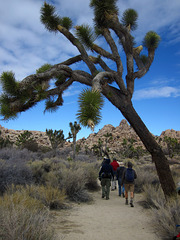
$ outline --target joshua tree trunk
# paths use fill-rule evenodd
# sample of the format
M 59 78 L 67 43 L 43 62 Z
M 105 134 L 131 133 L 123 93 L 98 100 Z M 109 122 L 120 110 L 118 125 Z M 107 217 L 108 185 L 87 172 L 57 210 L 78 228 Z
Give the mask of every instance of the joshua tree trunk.
M 75 160 L 76 150 L 76 137 L 73 137 L 73 160 Z
M 171 196 L 176 194 L 176 190 L 174 181 L 171 172 L 168 161 L 160 146 L 158 144 L 153 136 L 149 131 L 142 120 L 137 113 L 134 108 L 130 99 L 128 96 L 124 96 L 119 93 L 114 89 L 113 94 L 109 94 L 105 96 L 120 110 L 123 115 L 127 120 L 135 131 L 151 155 L 152 156 L 152 160 L 155 164 L 158 176 L 159 176 L 160 183 L 164 193 L 166 197 Z M 112 89 L 111 87 L 111 93 L 112 91 L 113 87 Z M 121 99 L 122 101 L 119 100 Z

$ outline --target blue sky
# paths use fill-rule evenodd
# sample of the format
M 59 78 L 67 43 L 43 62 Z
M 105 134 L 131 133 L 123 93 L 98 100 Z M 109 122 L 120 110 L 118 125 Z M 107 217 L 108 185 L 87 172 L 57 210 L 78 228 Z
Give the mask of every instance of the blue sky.
M 169 129 L 180 130 L 180 13 L 180 1 L 178 0 L 119 0 L 118 2 L 120 19 L 125 9 L 130 8 L 134 8 L 138 13 L 138 29 L 132 34 L 136 37 L 137 46 L 141 44 L 146 32 L 153 30 L 157 32 L 161 37 L 161 42 L 156 52 L 154 61 L 148 73 L 141 79 L 136 80 L 135 85 L 135 90 L 133 98 L 133 104 L 136 110 L 150 131 L 155 135 L 160 135 L 162 131 Z M 37 69 L 45 63 L 56 64 L 78 54 L 77 49 L 68 42 L 62 35 L 58 34 L 48 33 L 40 21 L 40 9 L 43 3 L 43 0 L 0 0 L 1 7 L 0 10 L 0 74 L 4 71 L 12 70 L 15 74 L 16 80 L 21 80 L 28 75 L 35 73 Z M 4 121 L 0 120 L 0 124 L 6 128 L 18 130 L 32 130 L 45 131 L 46 129 L 63 130 L 66 138 L 70 129 L 69 122 L 73 122 L 77 120 L 76 115 L 78 108 L 77 100 L 80 92 L 85 86 L 75 83 L 64 94 L 64 104 L 56 113 L 43 113 L 44 109 L 44 103 L 40 103 L 35 107 L 25 112 L 20 114 L 18 118 L 14 120 Z M 51 1 L 46 2 L 55 4 L 58 13 L 62 16 L 69 16 L 73 21 L 74 25 L 87 24 L 93 25 L 93 12 L 89 5 L 89 1 L 79 0 Z M 102 120 L 99 125 L 95 128 L 95 133 L 106 124 L 111 124 L 116 128 L 124 118 L 120 112 L 110 102 L 106 101 L 102 113 Z M 78 134 L 78 138 L 87 137 L 93 132 L 89 129 L 83 127 Z M 81 68 L 80 63 L 75 66 Z

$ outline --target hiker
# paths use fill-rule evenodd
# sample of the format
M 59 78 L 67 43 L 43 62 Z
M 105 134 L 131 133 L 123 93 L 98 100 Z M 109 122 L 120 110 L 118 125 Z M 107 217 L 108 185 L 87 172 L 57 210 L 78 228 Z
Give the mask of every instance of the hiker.
M 121 162 L 120 161 L 119 166 L 117 169 L 117 176 L 118 184 L 118 188 L 119 192 L 118 190 L 119 196 L 121 196 L 121 193 L 124 198 L 125 196 L 124 191 L 125 191 L 124 187 L 124 183 L 122 186 L 122 179 L 123 173 L 125 169 L 124 164 L 125 163 Z
M 110 163 L 113 168 L 114 176 L 113 180 L 112 178 L 112 182 L 111 189 L 112 191 L 116 189 L 116 185 L 117 175 L 117 169 L 119 166 L 118 162 L 117 162 L 116 158 L 113 158 L 113 162 Z
M 112 166 L 110 164 L 110 160 L 111 159 L 107 158 L 102 166 L 99 172 L 99 180 L 101 181 L 102 191 L 102 198 L 106 197 L 106 200 L 110 199 L 109 198 L 111 182 L 111 178 L 114 178 L 114 175 Z
M 130 206 L 133 207 L 134 207 L 133 203 L 134 195 L 134 186 L 135 182 L 134 181 L 137 177 L 137 175 L 134 169 L 132 169 L 133 165 L 131 162 L 128 162 L 128 168 L 124 170 L 122 178 L 122 186 L 124 183 L 125 189 L 125 200 L 126 198 L 125 204 L 128 205 L 128 192 L 130 192 Z

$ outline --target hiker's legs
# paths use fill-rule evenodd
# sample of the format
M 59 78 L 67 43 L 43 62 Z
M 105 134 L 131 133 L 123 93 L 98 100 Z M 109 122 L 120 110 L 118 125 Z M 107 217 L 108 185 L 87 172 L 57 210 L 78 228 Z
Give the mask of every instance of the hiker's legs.
M 115 179 L 112 179 L 111 184 L 111 190 L 114 190 L 116 186 L 116 182 Z
M 102 197 L 105 197 L 106 195 L 106 187 L 105 183 L 106 183 L 104 178 L 101 179 L 102 193 Z
M 119 192 L 119 196 L 121 196 L 121 179 L 118 179 L 118 186 Z
M 106 198 L 108 201 L 109 197 L 111 184 L 111 180 L 110 179 L 106 179 Z
M 124 184 L 123 183 L 122 190 L 123 197 L 125 197 L 124 191 L 125 192 Z
M 130 203 L 131 207 L 134 207 L 133 201 L 134 197 L 134 184 L 131 184 L 130 187 L 130 196 L 131 198 Z
M 128 194 L 129 188 L 129 184 L 125 184 L 124 187 L 125 185 L 125 200 L 126 198 L 125 204 L 128 204 Z

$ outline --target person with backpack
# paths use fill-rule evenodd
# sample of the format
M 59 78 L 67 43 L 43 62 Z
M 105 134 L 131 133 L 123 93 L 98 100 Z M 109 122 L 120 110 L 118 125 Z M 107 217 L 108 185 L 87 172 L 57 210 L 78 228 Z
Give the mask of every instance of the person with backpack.
M 128 205 L 128 192 L 130 192 L 130 206 L 133 207 L 134 207 L 133 203 L 134 195 L 134 189 L 135 181 L 134 181 L 137 177 L 137 175 L 135 171 L 132 167 L 133 167 L 133 164 L 130 162 L 128 162 L 128 168 L 124 170 L 122 178 L 122 186 L 124 183 L 125 189 L 125 200 L 126 198 L 125 204 Z
M 117 175 L 117 169 L 119 166 L 118 162 L 117 162 L 116 158 L 113 158 L 113 162 L 110 163 L 113 168 L 114 176 L 113 180 L 112 178 L 112 182 L 111 189 L 112 191 L 116 189 L 116 185 Z
M 106 200 L 110 199 L 109 198 L 111 182 L 111 178 L 112 179 L 114 178 L 114 174 L 112 166 L 110 164 L 110 160 L 108 157 L 104 162 L 99 172 L 99 180 L 101 181 L 102 191 L 102 198 L 106 197 Z
M 120 161 L 119 166 L 117 169 L 117 175 L 118 185 L 118 189 L 119 191 L 118 192 L 120 197 L 122 193 L 123 198 L 124 197 L 125 197 L 124 193 L 125 189 L 124 190 L 124 185 L 125 184 L 121 185 L 122 183 L 122 179 L 123 173 L 125 169 L 124 164 L 125 163 L 121 162 Z

